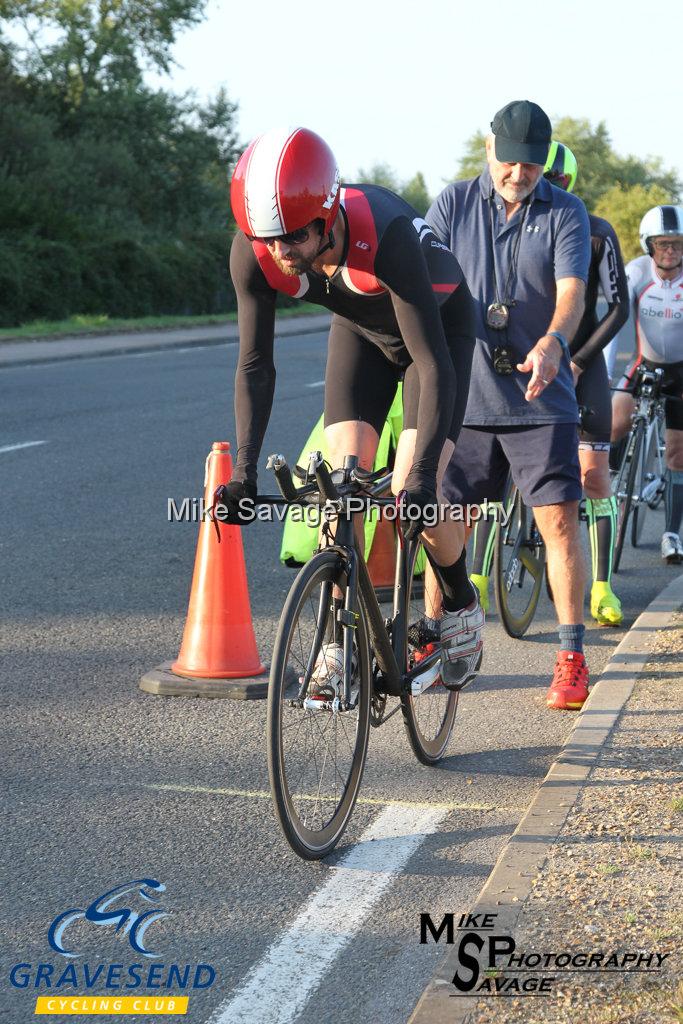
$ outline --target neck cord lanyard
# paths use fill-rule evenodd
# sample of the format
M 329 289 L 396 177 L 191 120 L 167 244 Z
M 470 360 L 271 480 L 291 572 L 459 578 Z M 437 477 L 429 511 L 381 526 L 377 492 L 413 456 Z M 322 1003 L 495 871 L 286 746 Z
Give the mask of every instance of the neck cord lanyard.
M 489 237 L 491 253 L 493 281 L 496 302 L 508 307 L 513 304 L 510 292 L 510 287 L 515 273 L 523 229 L 530 209 L 531 194 L 524 201 L 524 212 L 521 218 L 515 239 L 505 286 L 505 293 L 503 297 L 499 297 L 498 282 L 496 268 L 493 217 L 493 193 L 488 197 L 489 205 Z

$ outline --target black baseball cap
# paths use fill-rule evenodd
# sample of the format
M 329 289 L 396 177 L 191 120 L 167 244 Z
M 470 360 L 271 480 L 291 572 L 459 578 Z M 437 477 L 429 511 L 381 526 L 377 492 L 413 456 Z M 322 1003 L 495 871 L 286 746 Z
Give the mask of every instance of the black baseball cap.
M 513 163 L 527 163 L 545 165 L 552 136 L 552 128 L 549 118 L 539 105 L 529 100 L 511 101 L 497 113 L 491 123 L 491 128 L 495 138 L 495 156 L 500 162 Z

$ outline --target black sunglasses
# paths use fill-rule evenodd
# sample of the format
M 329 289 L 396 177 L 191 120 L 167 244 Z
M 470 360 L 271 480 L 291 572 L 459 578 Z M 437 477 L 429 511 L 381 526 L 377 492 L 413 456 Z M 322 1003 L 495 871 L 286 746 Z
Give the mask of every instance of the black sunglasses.
M 259 242 L 267 246 L 273 245 L 277 242 L 283 243 L 287 245 L 298 245 L 302 244 L 308 240 L 310 236 L 310 231 L 308 227 L 302 227 L 290 232 L 282 235 L 270 237 L 264 237 L 254 236 L 247 234 L 246 237 L 251 242 Z
M 560 172 L 548 172 L 543 176 L 549 181 L 564 190 L 567 190 L 571 179 L 569 174 L 565 174 Z

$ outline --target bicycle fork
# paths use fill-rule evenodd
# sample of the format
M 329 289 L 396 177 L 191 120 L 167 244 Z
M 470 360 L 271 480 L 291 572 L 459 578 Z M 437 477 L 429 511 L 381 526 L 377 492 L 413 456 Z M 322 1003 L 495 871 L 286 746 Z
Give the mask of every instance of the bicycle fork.
M 339 552 L 339 567 L 346 566 L 347 581 L 343 604 L 334 595 L 335 584 L 330 580 L 322 585 L 319 599 L 313 643 L 299 692 L 298 699 L 306 710 L 321 712 L 336 712 L 354 710 L 360 695 L 359 689 L 354 696 L 352 691 L 354 644 L 358 647 L 358 659 L 364 656 L 356 642 L 359 616 L 358 605 L 358 562 L 353 546 L 353 523 L 350 517 L 340 516 L 337 522 L 337 544 L 327 549 Z M 340 639 L 340 629 L 343 653 L 342 692 L 332 700 L 321 700 L 307 695 L 309 683 L 322 647 L 326 640 L 335 643 Z

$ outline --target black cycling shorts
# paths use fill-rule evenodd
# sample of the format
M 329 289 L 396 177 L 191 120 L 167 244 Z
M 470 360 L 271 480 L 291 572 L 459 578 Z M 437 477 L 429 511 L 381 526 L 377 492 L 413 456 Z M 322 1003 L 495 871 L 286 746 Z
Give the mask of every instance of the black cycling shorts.
M 669 363 L 658 363 L 645 359 L 637 358 L 628 366 L 624 375 L 620 381 L 618 387 L 631 393 L 634 391 L 638 365 L 642 365 L 651 370 L 661 368 L 664 372 L 662 393 L 667 396 L 665 403 L 665 420 L 667 429 L 683 430 L 683 362 Z
M 362 329 L 350 321 L 335 314 L 330 328 L 325 384 L 324 427 L 340 422 L 360 420 L 369 423 L 380 436 L 399 383 L 403 380 L 403 429 L 417 428 L 420 387 L 417 366 L 413 363 L 403 367 L 390 361 L 379 347 L 363 335 Z M 449 352 L 456 373 L 457 387 L 456 400 L 447 437 L 455 442 L 461 427 L 467 402 L 474 340 L 450 333 L 448 324 L 444 325 Z
M 582 442 L 610 444 L 612 420 L 611 403 L 611 394 L 605 361 L 600 351 L 588 364 L 579 377 L 576 387 L 576 396 L 578 405 L 584 408 L 580 438 Z

